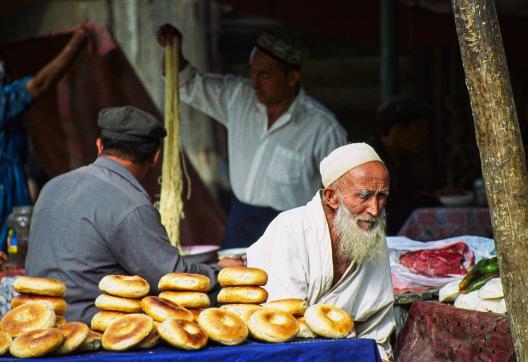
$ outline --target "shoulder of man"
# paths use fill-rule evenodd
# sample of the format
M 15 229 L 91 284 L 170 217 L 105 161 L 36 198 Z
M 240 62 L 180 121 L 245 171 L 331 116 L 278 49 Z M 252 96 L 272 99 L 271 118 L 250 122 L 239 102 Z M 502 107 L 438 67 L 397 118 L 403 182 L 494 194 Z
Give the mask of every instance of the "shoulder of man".
M 185 74 L 182 74 L 182 78 L 186 79 L 189 78 L 189 81 L 196 79 L 201 79 L 205 81 L 212 80 L 221 80 L 228 85 L 228 89 L 233 90 L 241 91 L 245 93 L 248 92 L 254 92 L 249 78 L 234 74 L 230 73 L 223 74 L 219 73 L 215 73 L 198 71 L 195 67 L 190 65 L 184 69 Z M 199 78 L 195 78 L 196 75 Z
M 342 127 L 341 126 L 336 117 L 335 114 L 318 101 L 310 96 L 305 94 L 301 102 L 301 107 L 300 111 L 304 111 L 308 113 L 306 119 L 314 121 L 326 126 Z
M 134 208 L 141 206 L 148 205 L 152 206 L 150 199 L 141 191 L 134 186 L 127 180 L 123 177 L 107 169 L 98 167 L 94 163 L 68 172 L 58 176 L 49 181 L 42 190 L 43 194 L 54 194 L 58 192 L 67 185 L 74 184 L 78 185 L 77 189 L 93 190 L 98 195 L 85 195 L 88 196 L 103 199 L 108 201 L 107 206 L 114 205 L 119 208 L 123 208 L 123 201 L 130 206 L 125 208 L 129 211 Z
M 45 184 L 40 192 L 35 204 L 35 208 L 48 208 L 56 204 L 58 199 L 65 200 L 67 199 L 71 201 L 73 191 L 77 189 L 77 185 L 87 177 L 84 171 L 88 165 L 80 168 L 72 170 L 66 173 L 54 177 Z
M 121 198 L 128 201 L 132 207 L 137 207 L 147 205 L 152 207 L 152 203 L 149 197 L 143 188 L 139 189 L 137 180 L 134 182 L 128 178 L 118 172 L 109 169 L 105 167 L 100 167 L 92 163 L 91 165 L 87 166 L 84 172 L 98 179 L 104 186 L 103 191 L 110 193 L 112 198 Z
M 248 97 L 253 97 L 256 99 L 255 93 L 251 83 L 251 79 L 243 77 L 239 75 L 227 74 L 223 77 L 225 81 L 231 84 L 232 88 L 235 92 L 235 93 L 240 95 L 246 98 L 241 98 L 247 101 Z
M 282 228 L 286 228 L 294 233 L 302 233 L 310 223 L 309 217 L 309 211 L 307 205 L 302 206 L 285 211 L 281 212 L 272 222 L 271 225 Z
M 82 179 L 85 175 L 85 170 L 90 166 L 82 166 L 82 167 L 75 169 L 69 171 L 65 173 L 54 177 L 45 184 L 41 192 L 41 194 L 47 190 L 55 187 L 59 187 L 65 182 L 76 179 Z

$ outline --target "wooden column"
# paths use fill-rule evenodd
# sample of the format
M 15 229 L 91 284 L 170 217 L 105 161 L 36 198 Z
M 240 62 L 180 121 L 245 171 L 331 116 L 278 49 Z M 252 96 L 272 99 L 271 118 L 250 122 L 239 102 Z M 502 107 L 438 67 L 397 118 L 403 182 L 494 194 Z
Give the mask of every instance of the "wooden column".
M 510 81 L 494 1 L 490 0 L 452 0 L 456 26 L 473 114 L 477 143 L 479 148 L 483 173 L 490 210 L 501 275 L 516 353 L 518 361 L 528 361 L 528 174 L 518 121 L 514 105 Z

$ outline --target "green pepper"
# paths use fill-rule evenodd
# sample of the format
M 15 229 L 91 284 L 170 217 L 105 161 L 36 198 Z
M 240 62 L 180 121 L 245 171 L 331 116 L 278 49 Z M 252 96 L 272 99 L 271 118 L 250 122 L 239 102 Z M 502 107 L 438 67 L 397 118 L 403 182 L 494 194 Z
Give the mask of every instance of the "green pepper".
M 489 259 L 492 261 L 482 269 L 483 274 L 485 274 L 497 272 L 499 271 L 499 267 L 498 262 L 496 257 Z
M 493 272 L 495 273 L 490 273 L 482 275 L 481 277 L 473 280 L 463 289 L 459 290 L 462 294 L 466 294 L 468 293 L 479 289 L 484 285 L 490 280 L 499 276 L 499 272 Z
M 491 273 L 494 273 L 498 271 L 498 264 L 497 257 L 493 257 L 488 259 L 482 259 L 468 272 L 459 285 L 459 291 L 465 290 L 470 283 L 484 275 Z

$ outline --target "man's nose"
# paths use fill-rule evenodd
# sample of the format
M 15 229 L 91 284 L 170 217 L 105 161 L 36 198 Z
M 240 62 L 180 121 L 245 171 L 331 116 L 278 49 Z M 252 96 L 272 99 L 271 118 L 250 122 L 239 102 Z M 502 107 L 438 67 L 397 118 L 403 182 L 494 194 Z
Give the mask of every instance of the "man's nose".
M 381 208 L 379 204 L 377 199 L 374 197 L 372 197 L 369 201 L 366 211 L 367 211 L 367 213 L 374 217 L 378 216 L 379 212 Z

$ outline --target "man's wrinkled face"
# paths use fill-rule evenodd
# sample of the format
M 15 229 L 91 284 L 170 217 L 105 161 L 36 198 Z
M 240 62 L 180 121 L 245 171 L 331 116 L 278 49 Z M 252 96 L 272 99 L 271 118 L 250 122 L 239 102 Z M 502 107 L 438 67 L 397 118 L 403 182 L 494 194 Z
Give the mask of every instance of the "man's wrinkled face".
M 339 236 L 339 254 L 346 259 L 361 263 L 365 261 L 376 261 L 382 256 L 385 249 L 385 228 L 386 222 L 384 209 L 388 194 L 389 186 L 389 178 L 387 170 L 382 162 L 370 162 L 353 169 L 343 176 L 336 188 L 336 195 L 338 199 L 338 206 L 333 223 L 334 228 Z
M 262 103 L 267 106 L 278 104 L 295 92 L 296 84 L 291 80 L 288 71 L 287 73 L 281 63 L 258 49 L 254 48 L 250 57 L 250 74 L 252 85 L 258 100 Z
M 360 230 L 367 231 L 372 230 L 376 225 L 378 217 L 384 208 L 387 200 L 389 189 L 389 177 L 388 172 L 384 164 L 376 161 L 372 161 L 357 167 L 349 171 L 339 183 L 338 195 L 340 200 L 354 216 Z
M 386 222 L 384 209 L 379 215 L 375 217 L 370 216 L 373 220 L 373 227 L 367 231 L 360 229 L 358 221 L 362 216 L 353 215 L 341 201 L 334 220 L 334 226 L 339 236 L 339 247 L 338 254 L 348 260 L 354 261 L 360 264 L 366 261 L 376 262 L 383 254 L 385 247 L 385 228 Z

